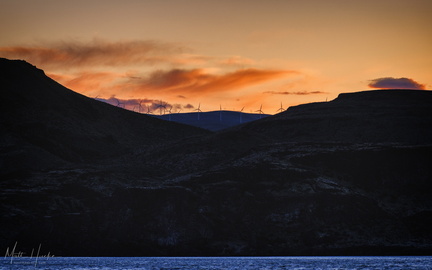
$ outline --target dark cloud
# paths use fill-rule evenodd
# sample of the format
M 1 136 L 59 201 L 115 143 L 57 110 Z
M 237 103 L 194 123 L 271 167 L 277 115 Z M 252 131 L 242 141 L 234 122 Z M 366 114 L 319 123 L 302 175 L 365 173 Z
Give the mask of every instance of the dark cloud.
M 413 80 L 414 79 L 406 78 L 402 77 L 402 78 L 385 77 L 383 78 L 372 79 L 368 85 L 370 88 L 387 89 L 407 89 L 422 90 L 426 90 L 425 85 L 419 83 Z
M 98 66 L 112 66 L 136 64 L 150 64 L 162 62 L 172 63 L 173 55 L 178 54 L 188 49 L 177 44 L 152 41 L 109 42 L 101 40 L 94 40 L 88 43 L 72 42 L 66 42 L 29 47 L 23 46 L 0 47 L 0 55 L 9 58 L 18 58 L 23 59 L 33 64 L 51 68 L 89 67 Z
M 322 94 L 328 94 L 327 92 L 317 91 L 299 91 L 295 92 L 283 91 L 267 91 L 263 93 L 265 93 L 269 94 L 284 95 L 305 95 Z

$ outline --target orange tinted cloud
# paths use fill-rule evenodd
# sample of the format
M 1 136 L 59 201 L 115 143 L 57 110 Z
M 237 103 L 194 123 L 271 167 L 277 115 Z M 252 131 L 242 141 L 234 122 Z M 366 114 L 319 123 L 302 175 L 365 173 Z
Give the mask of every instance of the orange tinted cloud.
M 255 64 L 254 60 L 240 56 L 222 57 L 224 58 L 196 54 L 184 53 L 190 49 L 180 45 L 172 43 L 166 43 L 154 41 L 142 41 L 110 42 L 99 40 L 94 40 L 86 43 L 72 42 L 55 43 L 36 46 L 22 46 L 0 47 L 0 56 L 13 59 L 23 59 L 35 65 L 45 68 L 59 68 L 66 69 L 74 67 L 87 68 L 91 68 L 97 66 L 108 66 L 113 67 L 134 65 L 141 64 L 152 65 L 158 63 L 167 63 L 175 65 L 193 65 L 197 66 L 204 65 L 211 63 L 224 66 L 241 67 L 249 66 Z
M 231 56 L 218 62 L 223 65 L 234 66 L 249 66 L 255 64 L 255 61 L 251 59 L 240 56 Z
M 157 105 L 153 100 L 162 98 L 171 102 L 173 108 L 186 109 L 193 106 L 184 104 L 193 101 L 194 97 L 200 97 L 200 101 L 211 103 L 213 98 L 238 98 L 234 103 L 243 102 L 254 99 L 261 101 L 265 95 L 254 87 L 276 80 L 290 78 L 300 75 L 304 76 L 303 72 L 292 70 L 257 68 L 244 68 L 257 64 L 254 60 L 240 56 L 208 56 L 189 53 L 187 48 L 173 43 L 167 43 L 148 41 L 110 42 L 94 40 L 87 43 L 74 42 L 50 44 L 38 47 L 30 46 L 0 47 L 0 56 L 11 58 L 21 58 L 45 70 L 50 77 L 69 88 L 93 98 L 97 97 L 103 101 L 116 105 L 119 100 L 128 109 L 136 109 L 138 99 L 145 98 L 152 100 L 148 104 L 144 101 L 141 105 L 154 110 Z M 252 91 L 237 91 L 246 88 Z
M 160 90 L 182 94 L 205 94 L 213 92 L 218 92 L 229 91 L 238 89 L 263 83 L 272 80 L 285 77 L 294 74 L 298 74 L 298 71 L 280 70 L 244 69 L 220 75 L 207 73 L 204 69 L 193 69 L 189 70 L 177 69 L 166 71 L 156 71 L 146 78 L 136 79 L 131 79 L 130 83 L 134 85 L 136 91 Z
M 75 74 L 71 75 L 51 74 L 46 74 L 50 77 L 66 87 L 84 94 L 92 95 L 93 93 L 101 94 L 105 91 L 107 95 L 113 95 L 109 90 L 111 84 L 117 79 L 121 77 L 121 75 L 113 73 L 105 72 L 82 72 Z
M 230 91 L 235 91 L 246 87 L 258 85 L 273 80 L 289 76 L 298 74 L 298 71 L 280 70 L 242 69 L 230 73 L 220 74 L 214 74 L 210 73 L 205 69 L 193 69 L 189 70 L 179 69 L 174 69 L 165 71 L 160 70 L 156 71 L 145 77 L 139 77 L 135 74 L 129 76 L 117 73 L 105 72 L 82 72 L 69 75 L 54 74 L 54 73 L 47 75 L 67 87 L 86 95 L 91 96 L 107 97 L 114 96 L 124 97 L 131 96 L 170 96 L 184 99 L 188 97 Z
M 174 44 L 152 41 L 107 42 L 100 40 L 94 40 L 88 43 L 68 42 L 53 44 L 43 47 L 26 47 L 22 46 L 8 47 L 0 47 L 0 55 L 9 58 L 17 58 L 24 59 L 33 64 L 51 68 L 59 68 L 103 66 L 110 66 L 138 64 L 150 64 L 162 62 L 171 62 L 170 56 L 183 52 L 187 48 Z

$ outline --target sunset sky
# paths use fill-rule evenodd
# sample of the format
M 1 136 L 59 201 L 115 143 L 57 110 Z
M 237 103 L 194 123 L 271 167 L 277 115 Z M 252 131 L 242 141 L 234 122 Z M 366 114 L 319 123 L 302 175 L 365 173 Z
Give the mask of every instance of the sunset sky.
M 203 111 L 223 109 L 232 110 L 257 111 L 261 105 L 264 113 L 275 114 L 282 101 L 283 107 L 334 99 L 340 93 L 382 88 L 432 89 L 432 1 L 428 0 L 237 0 L 76 0 L 72 1 L 50 0 L 0 0 L 0 57 L 11 59 L 23 59 L 44 70 L 47 75 L 69 88 L 90 97 L 112 101 L 119 100 L 131 109 L 139 102 L 152 108 L 161 100 L 178 111 L 192 111 L 200 105 Z

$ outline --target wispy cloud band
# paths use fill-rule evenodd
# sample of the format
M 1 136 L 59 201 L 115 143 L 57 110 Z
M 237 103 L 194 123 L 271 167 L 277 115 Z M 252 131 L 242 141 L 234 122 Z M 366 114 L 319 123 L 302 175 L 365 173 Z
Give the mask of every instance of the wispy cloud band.
M 213 74 L 208 72 L 204 69 L 171 69 L 173 70 L 161 71 L 163 70 L 156 71 L 144 78 L 134 79 L 129 80 L 139 89 L 146 90 L 160 90 L 178 92 L 186 94 L 194 93 L 195 94 L 202 94 L 216 91 L 219 92 L 229 91 L 245 87 L 259 84 L 271 80 L 298 73 L 296 71 L 282 70 L 243 69 L 232 72 L 221 74 Z
M 306 95 L 323 94 L 328 94 L 327 92 L 317 91 L 267 91 L 263 93 L 277 95 Z
M 188 50 L 186 47 L 176 44 L 153 41 L 138 41 L 116 42 L 109 42 L 101 40 L 94 40 L 88 43 L 76 42 L 63 42 L 52 44 L 48 44 L 45 46 L 22 46 L 0 47 L 0 54 L 5 57 L 12 58 L 22 58 L 34 64 L 50 68 L 90 67 L 99 66 L 108 66 L 146 64 L 150 64 L 162 62 L 171 62 L 170 56 L 181 53 Z

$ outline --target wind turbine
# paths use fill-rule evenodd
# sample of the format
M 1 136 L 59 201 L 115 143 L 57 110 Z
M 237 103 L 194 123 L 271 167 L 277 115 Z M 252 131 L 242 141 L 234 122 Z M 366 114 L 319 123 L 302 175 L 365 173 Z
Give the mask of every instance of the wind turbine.
M 142 105 L 141 105 L 143 101 L 140 101 L 138 106 L 139 112 L 140 114 L 142 110 L 143 109 Z
M 148 106 L 147 109 L 147 114 L 151 114 L 150 106 Z
M 166 108 L 166 104 L 163 104 L 163 102 L 161 99 L 160 104 L 156 105 L 158 106 L 156 107 L 160 109 L 160 115 L 162 115 L 162 108 L 164 108 L 164 113 L 165 115 Z
M 117 102 L 117 103 L 116 107 L 125 108 L 124 104 L 120 102 L 120 100 L 116 98 L 114 98 Z
M 281 107 L 275 112 L 280 112 L 278 111 L 283 112 L 284 111 L 283 106 L 281 101 Z
M 240 123 L 242 123 L 242 113 L 245 107 L 244 107 L 240 110 L 239 114 L 240 112 Z
M 197 109 L 193 111 L 197 111 L 198 113 L 198 120 L 200 120 L 200 112 L 202 112 L 200 108 L 200 102 L 199 105 Z
M 169 115 L 168 113 L 169 119 L 170 122 L 171 120 L 171 116 L 172 112 L 171 114 L 172 109 L 172 105 L 168 111 Z
M 222 120 L 222 108 L 220 104 L 220 123 Z
M 261 103 L 260 109 L 255 112 L 258 112 L 260 116 L 260 120 L 262 116 L 262 115 L 264 112 L 262 110 L 262 105 Z

